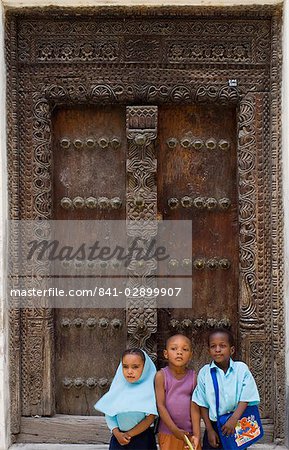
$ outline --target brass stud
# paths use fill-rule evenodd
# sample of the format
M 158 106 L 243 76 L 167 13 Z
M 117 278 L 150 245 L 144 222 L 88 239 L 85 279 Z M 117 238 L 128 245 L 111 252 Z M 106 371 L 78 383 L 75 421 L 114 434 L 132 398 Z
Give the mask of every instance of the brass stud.
M 97 207 L 97 199 L 93 197 L 89 197 L 85 199 L 85 206 L 90 209 L 93 209 Z
M 227 270 L 229 269 L 231 265 L 230 261 L 226 258 L 223 258 L 219 260 L 219 265 L 221 269 Z
M 91 149 L 92 148 L 94 148 L 96 144 L 95 140 L 92 138 L 87 138 L 86 142 L 86 146 Z
M 212 210 L 216 208 L 218 204 L 217 200 L 214 198 L 208 198 L 206 201 L 206 205 L 207 209 Z
M 104 270 L 105 269 L 108 267 L 108 262 L 103 260 L 101 260 L 100 264 L 99 262 L 99 267 Z
M 170 259 L 168 263 L 169 268 L 172 270 L 176 270 L 179 266 L 179 262 L 178 260 L 173 258 L 174 259 Z
M 73 384 L 73 380 L 67 377 L 65 377 L 62 382 L 62 383 L 64 387 L 64 388 L 68 389 L 72 387 Z
M 176 198 L 170 198 L 168 201 L 168 205 L 170 208 L 171 209 L 176 209 L 179 205 L 179 200 Z
M 184 196 L 181 200 L 181 203 L 184 208 L 190 208 L 193 204 L 193 200 L 192 198 L 188 196 Z
M 73 320 L 72 323 L 76 328 L 82 328 L 84 325 L 84 320 L 80 318 L 77 318 Z
M 97 380 L 94 378 L 91 377 L 87 379 L 85 385 L 86 383 L 86 386 L 90 389 L 92 389 L 96 387 L 97 385 Z
M 176 319 L 171 319 L 169 323 L 169 326 L 174 329 L 178 329 L 180 326 L 180 324 L 178 320 Z
M 111 323 L 111 327 L 115 329 L 120 329 L 122 326 L 122 321 L 120 319 L 116 319 L 116 318 L 112 320 Z
M 167 143 L 168 147 L 172 149 L 176 147 L 178 143 L 178 140 L 177 139 L 172 137 L 173 138 L 169 138 L 167 141 Z
M 111 140 L 111 144 L 114 149 L 116 149 L 120 147 L 120 140 L 117 138 L 112 138 Z
M 195 139 L 192 144 L 192 147 L 197 150 L 201 150 L 203 148 L 204 144 L 203 140 L 199 139 Z
M 83 198 L 79 196 L 78 196 L 73 199 L 73 204 L 75 208 L 80 209 L 84 207 L 85 206 L 85 202 Z
M 135 137 L 135 143 L 139 146 L 141 146 L 145 144 L 146 140 L 146 138 L 144 134 L 137 134 Z
M 142 332 L 146 331 L 148 327 L 146 322 L 144 320 L 140 319 L 137 322 L 137 329 Z
M 200 318 L 199 318 L 195 320 L 194 323 L 194 327 L 197 328 L 202 328 L 204 327 L 206 323 L 204 319 Z
M 115 197 L 110 200 L 111 207 L 114 209 L 120 209 L 122 205 L 122 202 L 120 198 L 119 197 Z
M 65 261 L 64 259 L 61 263 L 61 265 L 64 269 L 68 269 L 71 265 L 71 261 L 65 259 Z
M 106 386 L 107 388 L 109 384 L 109 380 L 105 378 L 100 378 L 98 381 L 98 386 L 102 389 L 106 388 Z
M 97 324 L 97 320 L 95 318 L 91 317 L 87 319 L 86 322 L 86 327 L 90 329 L 94 329 L 95 328 Z
M 221 319 L 218 323 L 218 327 L 223 328 L 230 328 L 231 326 L 231 322 L 229 318 L 223 317 L 225 318 Z
M 99 146 L 103 149 L 107 148 L 109 144 L 109 140 L 106 138 L 105 137 L 101 137 L 98 141 Z
M 73 383 L 76 388 L 79 389 L 83 387 L 85 383 L 83 379 L 81 378 L 77 378 L 73 381 L 75 382 Z
M 143 209 L 144 205 L 144 199 L 141 197 L 136 197 L 134 200 L 134 205 L 139 209 Z
M 62 198 L 60 203 L 61 203 L 62 208 L 66 209 L 70 209 L 73 208 L 73 203 L 71 199 L 67 197 L 64 197 Z
M 216 149 L 217 144 L 215 139 L 211 138 L 207 140 L 205 144 L 207 148 L 207 149 L 212 150 Z
M 96 266 L 96 262 L 93 260 L 89 260 L 88 259 L 87 264 L 88 269 L 94 269 Z
M 220 140 L 218 144 L 219 148 L 222 150 L 228 150 L 230 147 L 230 142 L 226 140 Z
M 194 206 L 198 209 L 202 209 L 205 208 L 205 199 L 202 197 L 198 197 L 196 198 L 195 198 L 193 202 Z
M 84 261 L 83 260 L 75 259 L 74 261 L 74 265 L 77 270 L 81 269 L 84 265 Z
M 184 138 L 180 140 L 182 141 L 180 142 L 182 147 L 185 148 L 189 148 L 191 144 L 191 140 L 188 138 Z
M 187 258 L 186 258 L 182 260 L 182 267 L 184 267 L 186 269 L 190 269 L 192 267 L 192 263 L 191 259 Z
M 210 270 L 213 270 L 217 269 L 218 265 L 218 263 L 216 259 L 214 258 L 212 258 L 208 260 L 206 264 L 207 266 Z
M 199 258 L 195 260 L 193 264 L 195 269 L 200 270 L 204 269 L 205 265 L 205 260 L 201 258 Z
M 101 210 L 102 209 L 108 209 L 109 205 L 110 207 L 110 202 L 108 198 L 106 197 L 101 197 L 99 198 L 98 199 L 98 204 Z
M 78 139 L 75 139 L 73 143 L 76 149 L 81 149 L 83 147 L 83 143 L 82 140 Z
M 109 324 L 109 322 L 107 318 L 100 318 L 98 322 L 98 326 L 103 329 L 104 329 L 108 328 Z
M 188 318 L 184 319 L 181 323 L 181 327 L 184 329 L 188 329 L 193 327 L 193 322 Z
M 70 328 L 71 324 L 71 323 L 70 319 L 66 318 L 63 318 L 61 321 L 61 327 L 66 329 Z
M 218 327 L 218 323 L 217 319 L 213 318 L 208 318 L 206 322 L 207 327 L 210 328 L 214 328 Z
M 219 202 L 219 207 L 224 210 L 226 210 L 230 207 L 231 203 L 231 201 L 227 198 L 220 198 L 218 204 Z
M 62 138 L 60 141 L 60 146 L 65 149 L 69 148 L 70 146 L 70 140 L 67 138 Z

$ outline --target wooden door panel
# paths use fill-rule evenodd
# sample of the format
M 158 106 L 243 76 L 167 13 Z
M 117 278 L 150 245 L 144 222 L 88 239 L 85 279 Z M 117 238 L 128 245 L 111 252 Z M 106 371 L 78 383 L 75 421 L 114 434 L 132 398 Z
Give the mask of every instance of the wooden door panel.
M 222 320 L 228 319 L 234 330 L 237 323 L 238 297 L 238 247 L 237 192 L 236 113 L 235 108 L 213 105 L 193 105 L 189 106 L 163 106 L 159 108 L 158 198 L 158 210 L 164 220 L 192 220 L 192 310 L 160 310 L 158 316 L 158 328 L 159 353 L 160 359 L 165 338 L 170 334 L 178 331 L 187 333 L 193 338 L 196 356 L 200 366 L 206 359 L 206 343 L 200 337 L 209 328 Z
M 81 227 L 81 220 L 121 220 L 125 219 L 126 169 L 125 109 L 120 106 L 106 107 L 80 106 L 58 108 L 53 116 L 54 144 L 54 193 L 54 220 L 69 220 L 78 221 L 75 226 Z M 55 310 L 55 352 L 56 412 L 63 414 L 90 415 L 97 414 L 92 405 L 108 389 L 121 353 L 126 345 L 125 309 L 100 308 L 60 308 Z M 70 277 L 69 287 L 76 289 L 80 286 L 75 277 Z M 63 226 L 63 239 L 68 230 Z M 95 278 L 96 286 L 100 278 Z M 91 287 L 85 285 L 85 280 L 81 287 Z M 85 301 L 85 298 L 80 298 L 79 302 Z

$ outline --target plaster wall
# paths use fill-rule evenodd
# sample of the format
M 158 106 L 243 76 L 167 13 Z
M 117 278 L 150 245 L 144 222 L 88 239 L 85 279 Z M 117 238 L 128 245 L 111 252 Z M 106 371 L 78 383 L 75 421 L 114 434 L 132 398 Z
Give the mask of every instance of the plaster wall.
M 138 5 L 153 6 L 171 5 L 182 6 L 188 5 L 205 6 L 219 6 L 280 4 L 281 0 L 147 0 L 4 0 L 0 1 L 0 168 L 0 184 L 1 188 L 0 199 L 0 450 L 7 450 L 9 446 L 8 438 L 9 434 L 9 426 L 8 407 L 9 403 L 8 390 L 8 369 L 7 344 L 8 338 L 7 313 L 5 309 L 6 271 L 5 263 L 6 259 L 6 247 L 7 235 L 6 231 L 8 195 L 7 186 L 6 131 L 6 106 L 5 102 L 6 90 L 6 80 L 4 58 L 4 10 L 11 8 L 55 6 L 66 7 L 97 6 L 134 6 Z M 285 267 L 285 278 L 284 282 L 285 292 L 286 322 L 286 364 L 287 370 L 286 374 L 287 402 L 287 445 L 289 449 L 289 128 L 288 124 L 289 114 L 289 0 L 284 0 L 283 50 L 283 100 L 282 104 L 283 122 L 283 196 L 285 223 L 284 235 Z

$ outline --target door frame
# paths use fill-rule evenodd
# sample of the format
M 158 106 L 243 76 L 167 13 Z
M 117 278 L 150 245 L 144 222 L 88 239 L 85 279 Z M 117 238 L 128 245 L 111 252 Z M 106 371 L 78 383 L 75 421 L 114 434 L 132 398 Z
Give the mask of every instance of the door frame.
M 239 300 L 239 336 L 241 357 L 250 366 L 258 384 L 263 402 L 264 415 L 273 421 L 274 439 L 283 442 L 285 435 L 285 354 L 283 283 L 284 273 L 281 148 L 281 31 L 282 7 L 257 7 L 182 7 L 142 8 L 110 7 L 66 9 L 66 19 L 77 20 L 94 17 L 103 22 L 125 18 L 147 20 L 172 20 L 226 21 L 230 22 L 262 20 L 270 22 L 270 32 L 263 36 L 248 36 L 247 40 L 251 45 L 251 60 L 243 63 L 213 60 L 195 64 L 185 62 L 171 63 L 168 70 L 179 68 L 179 76 L 169 78 L 164 72 L 157 81 L 144 83 L 138 82 L 136 65 L 124 63 L 121 69 L 115 70 L 109 80 L 86 66 L 89 75 L 85 76 L 80 61 L 62 65 L 65 76 L 61 76 L 53 64 L 32 60 L 37 56 L 17 46 L 18 39 L 25 43 L 18 26 L 23 19 L 44 18 L 57 20 L 59 10 L 26 9 L 8 12 L 6 16 L 6 49 L 7 75 L 9 203 L 10 219 L 49 219 L 51 215 L 52 181 L 51 114 L 55 105 L 88 103 L 98 105 L 113 103 L 149 105 L 168 103 L 190 103 L 207 102 L 236 105 L 238 120 L 238 168 L 240 285 Z M 54 342 L 53 313 L 50 309 L 24 310 L 10 309 L 10 359 L 11 430 L 15 435 L 21 432 L 21 415 L 54 415 L 53 366 Z M 21 236 L 11 235 L 9 239 L 10 252 L 13 256 L 13 264 L 18 264 L 18 250 Z M 262 63 L 253 59 L 253 46 L 269 45 L 266 60 Z M 133 69 L 133 77 L 120 81 L 126 70 Z M 34 376 L 34 385 L 32 390 L 27 368 Z M 32 30 L 27 26 L 27 39 L 34 35 Z M 152 71 L 155 65 L 147 63 L 147 68 Z M 39 155 L 40 149 L 44 149 L 44 157 Z M 127 333 L 134 334 L 133 328 Z M 87 55 L 86 62 L 91 64 Z M 150 330 L 153 337 L 153 325 Z

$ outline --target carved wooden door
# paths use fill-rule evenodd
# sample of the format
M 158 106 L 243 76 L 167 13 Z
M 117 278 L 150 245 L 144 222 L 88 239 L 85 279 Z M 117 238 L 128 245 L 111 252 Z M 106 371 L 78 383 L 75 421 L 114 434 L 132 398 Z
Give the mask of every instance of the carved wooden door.
M 53 117 L 54 131 L 54 218 L 58 220 L 119 220 L 128 218 L 132 220 L 192 220 L 192 252 L 189 258 L 170 259 L 167 264 L 167 276 L 174 277 L 175 265 L 182 265 L 192 284 L 192 297 L 188 309 L 159 308 L 157 297 L 152 299 L 143 311 L 130 308 L 128 299 L 128 309 L 114 309 L 60 308 L 55 310 L 56 344 L 56 412 L 66 414 L 93 415 L 93 403 L 108 389 L 122 350 L 128 345 L 139 345 L 138 334 L 142 335 L 143 347 L 153 355 L 158 351 L 158 364 L 162 365 L 162 352 L 166 338 L 174 332 L 186 333 L 193 340 L 195 357 L 198 367 L 206 361 L 205 331 L 219 324 L 237 329 L 238 271 L 236 168 L 236 116 L 234 107 L 226 108 L 219 106 L 179 106 L 153 107 L 80 107 L 63 107 L 56 110 Z M 153 273 L 147 273 L 141 280 L 142 286 Z M 131 281 L 135 282 L 136 273 L 132 273 Z M 124 130 L 127 121 L 127 136 Z
M 62 15 L 58 9 L 11 11 L 7 13 L 6 38 L 8 135 L 9 217 L 15 220 L 45 220 L 144 219 L 173 222 L 188 218 L 192 223 L 191 257 L 171 261 L 167 268 L 172 279 L 177 265 L 185 270 L 192 287 L 191 302 L 187 308 L 175 309 L 160 305 L 154 298 L 142 309 L 139 303 L 135 309 L 129 298 L 123 308 L 50 308 L 45 304 L 33 309 L 11 308 L 9 320 L 11 429 L 18 442 L 104 442 L 95 431 L 103 419 L 86 416 L 94 413 L 92 405 L 108 386 L 122 350 L 126 345 L 143 346 L 162 366 L 162 350 L 169 333 L 184 332 L 193 339 L 195 368 L 206 361 L 205 335 L 210 328 L 219 324 L 231 327 L 237 338 L 240 357 L 252 370 L 260 392 L 262 416 L 268 420 L 267 438 L 284 439 L 285 410 L 282 221 L 281 184 L 280 180 L 281 154 L 280 113 L 282 7 L 222 8 L 168 7 L 160 9 L 114 8 L 69 9 Z M 17 288 L 22 269 L 22 234 L 10 235 L 10 252 Z M 73 415 L 86 415 L 82 420 L 91 427 L 91 435 Z M 68 433 L 63 424 L 67 422 L 71 424 Z M 152 268 L 147 281 L 155 275 Z

